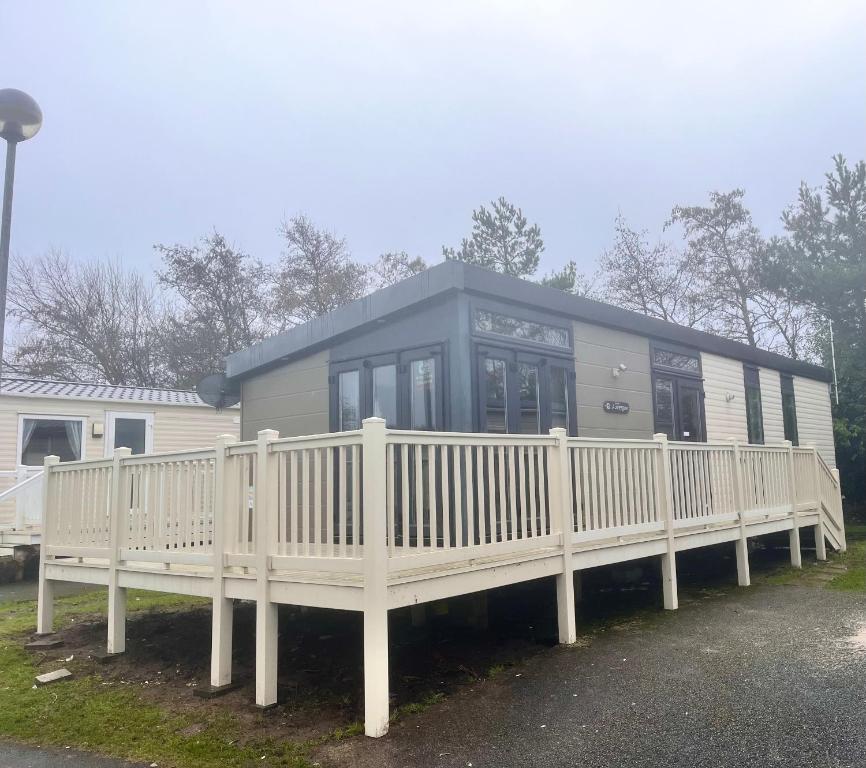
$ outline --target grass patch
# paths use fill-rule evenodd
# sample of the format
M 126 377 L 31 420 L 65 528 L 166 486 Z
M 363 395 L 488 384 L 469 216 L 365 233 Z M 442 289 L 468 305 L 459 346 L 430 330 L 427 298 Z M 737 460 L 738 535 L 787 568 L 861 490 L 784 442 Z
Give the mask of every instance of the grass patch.
M 243 768 L 252 764 L 277 768 L 307 768 L 310 744 L 270 741 L 249 741 L 226 712 L 186 714 L 170 712 L 145 701 L 134 690 L 104 686 L 99 675 L 80 676 L 45 688 L 33 688 L 38 657 L 23 650 L 22 645 L 35 628 L 36 606 L 34 601 L 0 603 L 0 669 L 4 670 L 0 688 L 0 736 L 17 741 L 42 745 L 69 746 L 127 759 L 158 763 L 163 768 L 206 768 L 216 765 L 232 768 Z M 55 602 L 56 627 L 60 629 L 94 614 L 105 615 L 105 593 L 101 590 L 70 597 L 58 598 Z M 130 590 L 127 608 L 131 613 L 150 610 L 179 611 L 197 607 L 207 602 L 197 598 Z M 192 737 L 180 733 L 196 723 L 205 726 Z M 343 729 L 348 736 L 351 729 Z
M 391 722 L 395 722 L 405 716 L 419 714 L 427 710 L 431 707 L 445 699 L 445 694 L 440 692 L 428 693 L 424 698 L 418 701 L 409 703 L 395 708 L 392 712 L 390 719 Z
M 847 572 L 839 575 L 828 584 L 831 588 L 848 591 L 866 591 L 866 524 L 848 524 L 846 528 L 848 550 L 840 556 L 840 562 L 847 566 Z

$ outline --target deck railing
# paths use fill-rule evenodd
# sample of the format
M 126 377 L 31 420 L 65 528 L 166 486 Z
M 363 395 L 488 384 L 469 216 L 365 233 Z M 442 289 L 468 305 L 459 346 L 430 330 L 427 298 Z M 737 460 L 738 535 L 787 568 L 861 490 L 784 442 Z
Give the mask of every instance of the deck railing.
M 382 439 L 371 454 L 367 421 L 363 430 L 280 440 L 275 432 L 261 432 L 258 440 L 237 443 L 223 437 L 215 448 L 135 457 L 120 448 L 114 458 L 63 463 L 46 459 L 44 544 L 48 557 L 101 557 L 127 561 L 212 565 L 221 557 L 227 566 L 254 567 L 263 555 L 269 569 L 363 572 L 365 492 L 372 481 L 383 503 L 371 512 L 382 518 L 382 552 L 393 571 L 562 545 L 565 536 L 578 543 L 724 523 L 757 516 L 794 515 L 807 510 L 824 511 L 829 536 L 844 547 L 838 474 L 827 467 L 814 448 L 740 445 L 735 442 L 675 443 L 657 435 L 655 440 L 609 440 L 566 437 L 563 430 L 531 436 L 418 432 L 380 429 Z

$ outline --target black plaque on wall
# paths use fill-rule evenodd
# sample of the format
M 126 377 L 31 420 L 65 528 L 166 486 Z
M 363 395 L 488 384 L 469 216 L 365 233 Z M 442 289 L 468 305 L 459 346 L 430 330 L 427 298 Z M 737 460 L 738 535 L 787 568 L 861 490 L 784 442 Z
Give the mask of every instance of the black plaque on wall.
M 628 414 L 630 410 L 630 406 L 628 402 L 618 401 L 604 401 L 603 405 L 603 409 L 606 413 L 615 414 Z

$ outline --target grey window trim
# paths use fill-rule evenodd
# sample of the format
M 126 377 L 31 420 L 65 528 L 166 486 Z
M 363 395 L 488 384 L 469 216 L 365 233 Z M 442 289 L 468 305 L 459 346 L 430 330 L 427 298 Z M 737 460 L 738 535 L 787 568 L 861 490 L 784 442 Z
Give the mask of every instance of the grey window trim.
M 651 339 L 649 343 L 650 345 L 650 360 L 651 368 L 660 372 L 668 373 L 686 377 L 703 379 L 701 354 L 699 349 L 668 342 L 659 341 Z M 697 371 L 690 371 L 685 369 L 657 364 L 655 354 L 656 350 L 666 351 L 691 357 L 696 358 L 698 365 Z
M 538 365 L 538 380 L 539 392 L 548 393 L 540 398 L 540 434 L 548 433 L 552 420 L 552 411 L 550 401 L 550 369 L 554 367 L 565 369 L 567 386 L 568 434 L 574 436 L 578 435 L 575 362 L 573 358 L 563 354 L 555 355 L 539 349 L 531 351 L 522 348 L 488 343 L 478 340 L 472 347 L 472 367 L 475 393 L 474 424 L 477 432 L 486 432 L 486 399 L 483 387 L 484 377 L 481 370 L 483 362 L 488 356 L 504 360 L 506 365 L 506 413 L 508 434 L 514 434 L 519 417 L 520 405 L 516 388 L 508 385 L 509 378 L 520 363 Z
M 793 375 L 780 373 L 780 387 L 782 402 L 782 408 L 783 428 L 785 432 L 785 439 L 790 440 L 794 446 L 799 446 L 799 429 Z M 793 408 L 793 434 L 789 433 L 788 426 L 785 420 L 785 401 L 786 397 L 790 397 Z
M 329 423 L 331 431 L 338 431 L 339 426 L 337 377 L 341 373 L 353 370 L 359 370 L 360 407 L 362 421 L 372 415 L 373 393 L 372 372 L 375 367 L 394 364 L 397 370 L 397 428 L 407 428 L 409 413 L 409 365 L 413 360 L 431 358 L 437 360 L 436 370 L 437 416 L 442 431 L 448 431 L 450 415 L 445 405 L 448 401 L 448 365 L 447 342 L 438 342 L 427 345 L 414 346 L 367 356 L 333 362 L 329 365 Z
M 747 423 L 747 435 L 750 444 L 765 444 L 765 432 L 763 420 L 763 416 L 762 395 L 761 391 L 759 369 L 755 366 L 748 364 L 743 364 L 746 415 Z M 758 397 L 758 416 L 761 422 L 756 425 L 751 423 L 749 404 L 749 390 L 757 391 Z M 760 436 L 755 434 L 756 428 L 760 430 Z

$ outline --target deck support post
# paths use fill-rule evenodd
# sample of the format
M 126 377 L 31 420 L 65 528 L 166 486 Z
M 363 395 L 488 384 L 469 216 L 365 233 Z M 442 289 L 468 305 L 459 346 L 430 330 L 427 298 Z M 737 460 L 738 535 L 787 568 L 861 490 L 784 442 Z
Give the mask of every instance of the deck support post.
M 826 561 L 827 559 L 825 535 L 823 522 L 820 522 L 814 526 L 814 532 L 816 547 L 816 559 L 819 561 Z
M 556 445 L 551 452 L 548 462 L 549 480 L 548 487 L 551 495 L 550 506 L 556 512 L 562 539 L 562 572 L 556 576 L 558 635 L 560 644 L 573 644 L 577 640 L 572 559 L 572 536 L 574 528 L 570 464 L 567 431 L 563 428 L 552 428 L 549 433 L 556 439 Z
M 740 537 L 736 542 L 736 558 L 738 586 L 750 586 L 750 567 L 748 555 L 748 540 L 745 521 L 744 496 L 742 484 L 742 470 L 740 444 L 736 438 L 729 438 L 732 444 L 732 485 L 734 493 L 734 509 L 738 517 Z
M 364 678 L 365 732 L 367 736 L 380 737 L 387 733 L 389 725 L 389 666 L 387 574 L 388 564 L 387 540 L 386 455 L 386 437 L 385 420 L 378 418 L 368 418 L 363 421 L 362 449 L 363 495 L 363 563 L 364 585 L 363 601 L 364 621 Z
M 125 652 L 126 632 L 126 618 L 127 598 L 126 589 L 119 586 L 118 579 L 119 574 L 120 550 L 122 543 L 121 530 L 121 520 L 127 518 L 130 493 L 130 488 L 124 477 L 122 460 L 131 455 L 131 449 L 124 447 L 114 449 L 112 464 L 110 505 L 110 538 L 108 580 L 108 615 L 107 654 L 119 654 Z
M 663 511 L 663 517 L 666 535 L 667 552 L 661 555 L 661 564 L 663 591 L 663 603 L 665 610 L 678 610 L 678 595 L 676 561 L 676 546 L 674 534 L 672 477 L 668 439 L 666 433 L 656 433 L 653 437 L 660 445 L 660 469 L 658 474 L 660 481 L 658 489 L 658 505 Z
M 275 546 L 278 540 L 277 511 L 276 499 L 277 487 L 276 477 L 271 471 L 273 456 L 269 450 L 269 442 L 278 438 L 280 434 L 274 430 L 258 431 L 254 494 L 255 555 L 256 571 L 256 705 L 261 708 L 268 708 L 277 704 L 278 644 L 278 605 L 270 601 L 269 563 L 271 546 Z
M 59 462 L 59 457 L 54 455 L 45 456 L 44 462 L 42 496 L 42 502 L 43 518 L 39 572 L 37 614 L 37 634 L 50 634 L 53 630 L 54 604 L 54 582 L 46 578 L 47 562 L 49 558 L 48 549 L 50 544 L 51 524 L 53 517 L 50 502 L 49 486 L 51 481 L 51 468 Z
M 789 537 L 789 543 L 791 554 L 791 565 L 796 568 L 802 568 L 802 559 L 798 513 L 798 507 L 796 495 L 796 484 L 793 445 L 790 440 L 784 440 L 783 444 L 787 450 L 787 468 L 789 501 L 791 508 L 792 527 Z
M 210 686 L 214 689 L 222 688 L 231 684 L 232 674 L 233 611 L 234 601 L 225 597 L 224 558 L 226 534 L 226 500 L 229 496 L 228 478 L 225 468 L 227 447 L 235 441 L 234 436 L 225 434 L 217 437 L 215 445 L 213 519 L 213 561 L 212 630 Z

